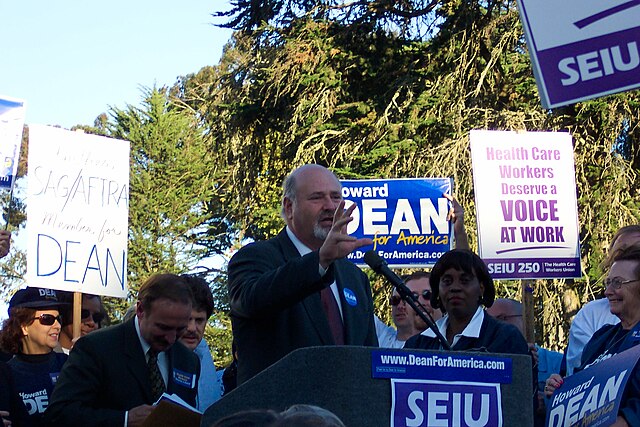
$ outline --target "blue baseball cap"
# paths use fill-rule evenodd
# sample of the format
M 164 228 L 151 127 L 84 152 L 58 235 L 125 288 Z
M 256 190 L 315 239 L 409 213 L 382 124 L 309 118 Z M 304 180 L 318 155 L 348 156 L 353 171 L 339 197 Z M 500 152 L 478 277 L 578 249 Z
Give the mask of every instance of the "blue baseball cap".
M 9 303 L 9 309 L 20 307 L 40 309 L 41 308 L 55 308 L 68 305 L 68 304 L 59 300 L 55 290 L 42 288 L 29 287 L 19 290 L 14 294 Z

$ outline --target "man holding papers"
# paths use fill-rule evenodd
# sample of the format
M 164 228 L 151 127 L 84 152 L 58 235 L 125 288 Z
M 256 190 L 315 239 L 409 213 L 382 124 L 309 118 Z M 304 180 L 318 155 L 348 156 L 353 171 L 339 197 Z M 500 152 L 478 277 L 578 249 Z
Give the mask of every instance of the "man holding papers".
M 61 373 L 45 416 L 53 426 L 140 426 L 153 410 L 153 404 L 165 391 L 170 394 L 174 393 L 194 407 L 200 369 L 198 357 L 177 340 L 187 327 L 191 313 L 193 296 L 185 280 L 179 276 L 171 274 L 159 274 L 151 277 L 140 287 L 135 317 L 125 323 L 90 334 L 78 340 L 70 354 L 68 361 Z

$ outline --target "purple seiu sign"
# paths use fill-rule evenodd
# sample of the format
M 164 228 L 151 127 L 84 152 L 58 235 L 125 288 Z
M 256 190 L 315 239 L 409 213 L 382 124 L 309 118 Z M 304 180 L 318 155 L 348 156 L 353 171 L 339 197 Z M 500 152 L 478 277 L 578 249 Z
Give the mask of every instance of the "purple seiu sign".
M 478 253 L 487 265 L 489 272 L 494 279 L 536 279 L 581 277 L 580 262 L 579 233 L 572 139 L 568 133 L 542 132 L 530 132 L 519 134 L 513 132 L 472 130 L 470 136 L 478 229 Z
M 392 379 L 392 404 L 391 427 L 419 427 L 444 426 L 481 427 L 485 426 L 498 427 L 502 426 L 502 415 L 500 386 L 496 384 L 469 382 L 450 382 L 427 380 L 408 380 Z
M 569 0 L 517 0 L 542 102 L 544 108 L 552 108 L 640 87 L 640 0 L 617 0 L 599 1 Z
M 557 106 L 564 105 L 578 101 L 626 90 L 640 86 L 640 27 L 597 38 L 582 41 L 538 52 L 541 70 L 544 75 L 549 98 L 550 105 Z

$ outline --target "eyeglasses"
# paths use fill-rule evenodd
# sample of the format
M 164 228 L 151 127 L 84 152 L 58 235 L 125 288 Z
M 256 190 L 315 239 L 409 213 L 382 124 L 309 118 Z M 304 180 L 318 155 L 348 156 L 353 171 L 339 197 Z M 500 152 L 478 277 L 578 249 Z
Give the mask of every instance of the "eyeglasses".
M 607 287 L 611 286 L 612 288 L 617 290 L 621 288 L 623 284 L 631 283 L 633 282 L 640 281 L 640 279 L 634 279 L 624 280 L 619 277 L 616 277 L 612 279 L 608 278 L 604 280 L 604 283 L 606 287 Z
M 90 311 L 86 309 L 82 309 L 81 312 L 81 319 L 85 320 L 86 319 L 90 318 L 92 319 L 94 323 L 99 324 L 104 318 L 104 314 L 101 312 L 96 312 L 92 314 L 91 313 Z
M 49 314 L 41 314 L 40 316 L 32 318 L 34 319 L 32 320 L 39 320 L 40 324 L 46 326 L 52 326 L 57 320 L 59 324 L 62 324 L 62 320 L 60 315 L 56 316 Z
M 417 300 L 419 296 L 422 296 L 425 300 L 429 301 L 431 297 L 432 293 L 430 290 L 425 290 L 419 295 L 420 294 L 414 292 L 412 293 L 415 301 L 416 300 Z M 390 304 L 393 306 L 397 306 L 402 300 L 401 296 L 396 295 L 392 295 L 390 298 Z

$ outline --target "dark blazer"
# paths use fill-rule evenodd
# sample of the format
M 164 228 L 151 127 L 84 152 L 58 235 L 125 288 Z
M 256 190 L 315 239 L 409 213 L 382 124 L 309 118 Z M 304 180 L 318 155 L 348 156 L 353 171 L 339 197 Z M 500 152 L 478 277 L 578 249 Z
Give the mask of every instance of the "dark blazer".
M 334 262 L 324 276 L 320 276 L 318 250 L 302 257 L 284 229 L 274 238 L 266 241 L 249 244 L 235 254 L 228 266 L 228 286 L 231 302 L 231 317 L 234 337 L 238 352 L 238 385 L 246 381 L 295 349 L 312 346 L 335 345 L 326 316 L 321 304 L 320 290 L 330 285 L 335 279 L 338 286 L 345 330 L 345 345 L 378 346 L 373 317 L 373 304 L 370 286 L 366 275 L 350 261 L 341 259 Z
M 9 412 L 13 427 L 24 427 L 30 425 L 27 411 L 19 395 L 16 387 L 11 369 L 4 361 L 0 361 L 0 410 Z
M 622 339 L 617 344 L 616 341 L 621 335 L 622 325 L 619 323 L 615 325 L 605 325 L 597 331 L 593 335 L 584 348 L 581 360 L 581 366 L 576 372 L 583 369 L 608 350 L 610 354 L 616 354 L 640 344 L 640 336 L 633 337 L 634 330 L 627 332 L 628 338 Z M 630 426 L 640 426 L 640 363 L 636 363 L 627 383 L 624 390 L 619 410 L 619 415 L 622 415 Z M 635 327 L 636 334 L 640 327 Z
M 89 334 L 77 341 L 61 373 L 45 414 L 45 419 L 54 426 L 109 426 L 120 427 L 124 426 L 125 411 L 144 404 L 152 404 L 151 385 L 145 355 L 135 330 L 134 319 L 124 323 Z M 199 358 L 178 341 L 167 351 L 169 362 L 169 381 L 166 393 L 175 393 L 194 407 L 197 388 L 197 380 L 194 387 L 182 385 L 175 381 L 174 373 L 180 371 L 197 377 L 200 371 Z
M 497 320 L 485 312 L 483 320 L 478 338 L 466 337 L 461 337 L 457 343 L 451 349 L 455 351 L 470 351 L 515 354 L 530 354 L 527 344 L 521 332 L 515 326 Z M 440 343 L 437 338 L 421 335 L 417 335 L 408 339 L 403 348 L 432 349 L 440 349 Z

